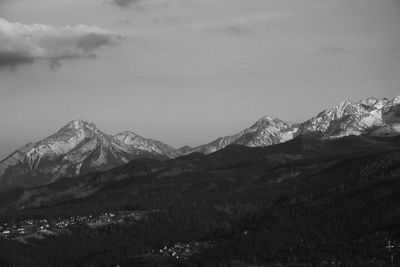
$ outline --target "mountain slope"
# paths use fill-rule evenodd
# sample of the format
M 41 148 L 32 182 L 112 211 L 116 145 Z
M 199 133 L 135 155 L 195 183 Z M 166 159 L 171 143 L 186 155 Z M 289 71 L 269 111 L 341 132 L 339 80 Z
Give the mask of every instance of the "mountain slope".
M 287 141 L 292 139 L 294 134 L 297 130 L 297 125 L 292 123 L 288 123 L 272 117 L 266 116 L 259 120 L 250 127 L 244 130 L 237 134 L 230 136 L 223 137 L 219 138 L 208 144 L 202 145 L 194 148 L 190 152 L 201 152 L 207 154 L 214 152 L 223 148 L 231 144 L 235 144 L 247 146 L 251 147 L 262 146 L 267 146 Z
M 332 108 L 323 111 L 313 118 L 301 124 L 296 135 L 302 135 L 310 133 L 318 133 L 324 138 L 337 138 L 350 135 L 372 134 L 377 136 L 382 135 L 396 135 L 400 133 L 396 125 L 400 122 L 400 115 L 398 111 L 400 107 L 400 97 L 396 97 L 392 100 L 371 98 L 362 101 L 354 102 L 347 100 Z
M 316 135 L 325 138 L 338 138 L 351 135 L 360 135 L 365 134 L 375 136 L 395 136 L 400 134 L 400 95 L 391 100 L 383 99 L 378 99 L 371 97 L 365 100 L 355 102 L 347 100 L 334 107 L 325 110 L 321 112 L 316 116 L 300 124 L 289 123 L 267 116 L 263 117 L 250 127 L 234 135 L 218 138 L 210 143 L 193 148 L 179 151 L 182 154 L 187 154 L 193 152 L 200 152 L 208 154 L 221 149 L 231 144 L 237 144 L 251 147 L 260 146 L 268 146 L 285 142 L 292 139 L 297 136 L 308 135 Z
M 4 160 L 0 162 L 0 186 L 7 187 L 39 185 L 53 181 L 63 176 L 74 176 L 89 172 L 109 169 L 129 162 L 134 159 L 143 157 L 165 159 L 175 156 L 174 149 L 158 141 L 141 137 L 128 132 L 114 136 L 108 135 L 99 130 L 93 123 L 89 123 L 81 120 L 76 120 L 70 122 L 62 128 L 55 134 L 44 139 L 34 144 L 29 144 L 21 148 Z
M 114 144 L 129 154 L 134 154 L 139 151 L 146 151 L 150 153 L 155 154 L 163 155 L 169 158 L 172 158 L 177 156 L 175 149 L 159 141 L 151 139 L 144 138 L 130 131 L 125 131 L 127 132 L 120 133 L 114 136 Z

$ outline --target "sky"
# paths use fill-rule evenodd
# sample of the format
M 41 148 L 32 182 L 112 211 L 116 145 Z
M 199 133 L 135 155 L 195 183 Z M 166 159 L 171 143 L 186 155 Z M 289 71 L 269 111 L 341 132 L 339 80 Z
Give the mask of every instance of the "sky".
M 186 145 L 195 146 L 209 142 L 220 136 L 233 134 L 249 126 L 262 116 L 269 115 L 286 121 L 301 122 L 346 99 L 359 100 L 372 96 L 380 98 L 400 95 L 400 0 L 84 0 L 0 0 L 0 159 L 28 142 L 36 142 L 55 132 L 69 121 L 80 118 L 94 123 L 108 135 L 130 130 L 144 136 L 160 140 L 176 148 Z

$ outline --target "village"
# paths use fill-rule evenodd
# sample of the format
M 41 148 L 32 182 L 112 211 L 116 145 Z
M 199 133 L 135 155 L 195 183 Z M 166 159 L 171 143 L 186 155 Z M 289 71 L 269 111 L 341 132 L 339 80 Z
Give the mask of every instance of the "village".
M 169 257 L 184 260 L 189 258 L 195 254 L 199 253 L 211 247 L 212 243 L 209 241 L 193 241 L 189 243 L 178 243 L 171 246 L 166 246 L 162 248 L 150 251 L 152 256 L 165 257 Z
M 105 212 L 97 215 L 77 216 L 73 216 L 66 218 L 60 217 L 54 218 L 26 219 L 19 221 L 4 222 L 0 224 L 0 238 L 15 239 L 19 237 L 37 234 L 56 234 L 64 232 L 70 227 L 74 225 L 85 225 L 91 227 L 99 227 L 111 224 L 119 224 L 142 220 L 149 212 L 143 211 L 120 211 L 116 212 Z

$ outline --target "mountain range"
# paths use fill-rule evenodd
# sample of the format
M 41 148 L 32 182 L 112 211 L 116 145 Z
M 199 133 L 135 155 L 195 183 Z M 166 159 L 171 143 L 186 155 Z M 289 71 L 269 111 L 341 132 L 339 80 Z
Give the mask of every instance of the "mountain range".
M 250 127 L 234 135 L 218 138 L 210 143 L 193 148 L 190 152 L 196 152 L 211 153 L 221 149 L 230 144 L 236 144 L 253 147 L 274 145 L 280 143 L 290 140 L 297 136 L 310 134 L 319 136 L 324 139 L 337 138 L 352 135 L 360 135 L 365 134 L 373 136 L 394 136 L 400 134 L 400 95 L 390 100 L 385 98 L 379 99 L 371 97 L 365 100 L 355 102 L 347 100 L 334 107 L 325 110 L 321 112 L 316 116 L 302 123 L 293 123 L 287 122 L 268 116 L 263 117 Z
M 400 134 L 400 95 L 391 100 L 372 98 L 355 102 L 347 100 L 329 109 L 324 110 L 314 117 L 302 123 L 292 123 L 268 116 L 263 117 L 248 128 L 234 135 L 219 138 L 207 144 L 192 148 L 187 146 L 176 150 L 170 146 L 159 141 L 142 137 L 130 131 L 112 135 L 107 134 L 98 129 L 93 123 L 89 123 L 82 120 L 75 120 L 68 123 L 56 133 L 38 142 L 25 145 L 0 162 L 0 187 L 4 188 L 36 186 L 53 182 L 62 177 L 72 177 L 87 173 L 106 170 L 123 165 L 135 159 L 148 158 L 163 160 L 198 152 L 209 154 L 233 144 L 254 147 L 270 146 L 288 141 L 297 137 L 311 135 L 323 139 L 334 139 L 352 135 L 365 135 L 378 137 L 387 136 L 395 136 Z

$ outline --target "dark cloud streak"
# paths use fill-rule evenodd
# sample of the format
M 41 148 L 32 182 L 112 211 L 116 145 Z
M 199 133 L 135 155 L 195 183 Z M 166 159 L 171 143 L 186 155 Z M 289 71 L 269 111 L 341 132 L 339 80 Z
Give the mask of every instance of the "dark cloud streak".
M 142 1 L 140 0 L 114 0 L 111 2 L 118 6 L 124 8 L 126 8 L 138 3 Z
M 23 65 L 30 64 L 34 62 L 34 58 L 24 57 L 23 55 L 15 53 L 4 53 L 0 52 L 0 71 L 3 70 L 9 70 L 14 71 L 17 67 L 18 66 Z
M 236 36 L 242 36 L 250 34 L 252 32 L 248 29 L 243 27 L 237 26 L 229 26 L 222 30 L 224 32 L 228 34 L 230 34 Z

